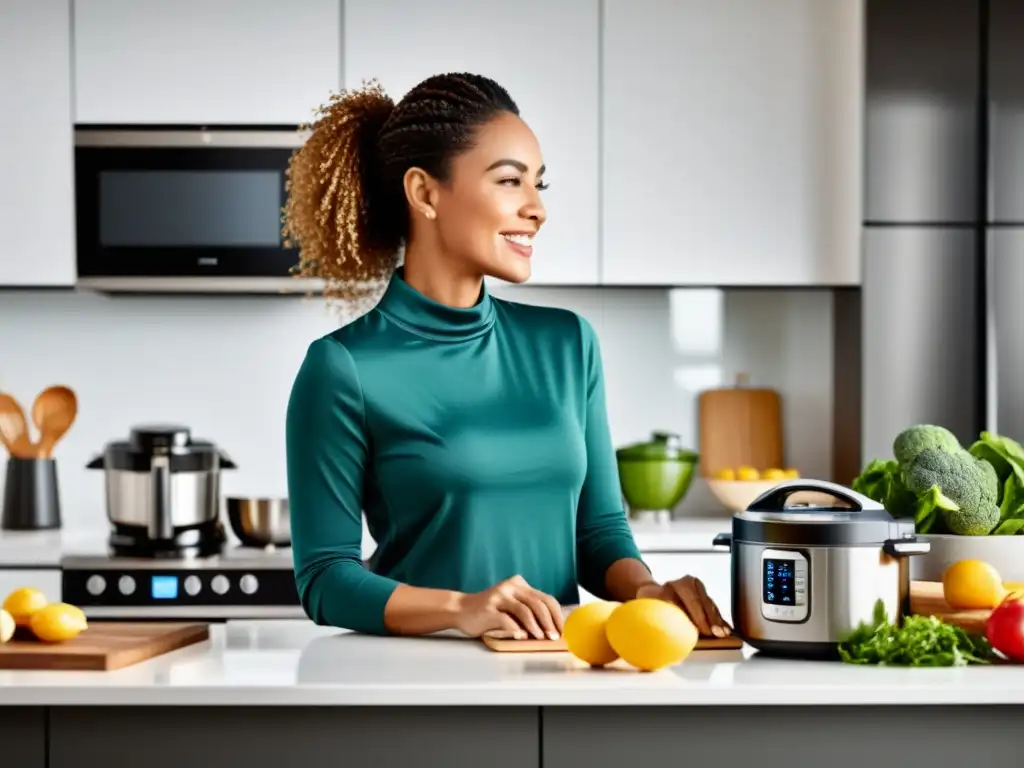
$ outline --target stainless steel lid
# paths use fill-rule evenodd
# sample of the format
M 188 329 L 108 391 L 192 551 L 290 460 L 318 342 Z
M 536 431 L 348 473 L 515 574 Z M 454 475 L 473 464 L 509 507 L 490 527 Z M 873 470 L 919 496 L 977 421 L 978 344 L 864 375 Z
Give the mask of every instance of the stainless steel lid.
M 755 499 L 748 507 L 732 516 L 732 541 L 772 545 L 815 546 L 852 546 L 879 545 L 895 539 L 910 539 L 914 537 L 915 526 L 912 518 L 895 518 L 879 503 L 842 485 L 815 480 L 794 480 L 781 483 Z M 825 494 L 840 503 L 800 506 L 787 504 L 790 497 L 800 492 Z
M 104 448 L 103 452 L 86 466 L 90 469 L 109 469 L 140 472 L 150 472 L 153 457 L 168 456 L 170 472 L 194 472 L 236 468 L 235 464 L 212 441 L 194 440 L 188 427 L 171 424 L 154 424 L 132 427 L 128 440 L 110 442 Z

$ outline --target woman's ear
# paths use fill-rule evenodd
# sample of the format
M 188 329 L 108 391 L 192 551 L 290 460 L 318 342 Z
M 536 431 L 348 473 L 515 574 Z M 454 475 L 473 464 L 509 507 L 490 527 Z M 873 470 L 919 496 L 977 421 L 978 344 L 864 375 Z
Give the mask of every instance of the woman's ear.
M 403 178 L 403 184 L 406 198 L 414 214 L 432 220 L 436 218 L 437 212 L 438 184 L 424 169 L 414 167 L 407 170 Z

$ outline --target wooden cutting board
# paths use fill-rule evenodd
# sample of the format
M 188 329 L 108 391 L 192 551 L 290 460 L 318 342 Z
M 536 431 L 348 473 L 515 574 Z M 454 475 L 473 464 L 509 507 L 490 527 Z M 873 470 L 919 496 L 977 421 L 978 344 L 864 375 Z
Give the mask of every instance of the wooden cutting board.
M 94 622 L 76 638 L 59 643 L 46 643 L 30 639 L 14 639 L 0 646 L 0 670 L 83 670 L 108 671 L 123 668 L 208 639 L 210 630 L 206 624 L 103 622 Z
M 750 466 L 762 470 L 769 468 L 785 468 L 783 446 L 781 396 L 772 389 L 747 387 L 742 373 L 737 379 L 737 386 L 703 391 L 698 398 L 700 473 L 705 477 L 713 476 L 722 469 Z
M 981 609 L 967 610 L 951 608 L 946 602 L 943 596 L 943 587 L 940 582 L 920 581 L 913 581 L 911 585 L 910 593 L 911 613 L 926 616 L 933 615 L 947 623 L 959 626 L 969 632 L 983 635 L 985 631 L 985 625 L 991 613 L 991 609 Z
M 543 640 L 529 639 L 525 640 L 501 639 L 484 636 L 483 641 L 486 646 L 496 652 L 568 652 L 564 639 L 554 640 Z M 694 651 L 707 650 L 726 650 L 743 648 L 743 641 L 738 637 L 734 635 L 724 638 L 700 637 Z

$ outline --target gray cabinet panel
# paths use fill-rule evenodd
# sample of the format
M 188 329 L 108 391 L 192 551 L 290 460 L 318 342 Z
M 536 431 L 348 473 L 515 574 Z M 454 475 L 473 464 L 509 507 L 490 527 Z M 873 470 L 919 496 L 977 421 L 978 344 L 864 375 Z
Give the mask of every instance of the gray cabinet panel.
M 989 236 L 988 273 L 988 314 L 990 339 L 989 382 L 990 399 L 986 427 L 1019 440 L 1024 440 L 1024 303 L 1021 299 L 1021 292 L 1024 287 L 1024 229 L 994 229 Z
M 978 176 L 977 171 L 979 41 L 978 0 L 867 0 L 866 12 L 865 218 L 869 221 L 930 222 L 968 222 L 977 219 Z
M 915 423 L 937 423 L 950 429 L 964 442 L 974 441 L 980 428 L 981 360 L 976 233 L 969 228 L 866 228 L 864 235 L 864 268 L 862 314 L 863 460 L 891 456 L 893 439 L 900 429 Z
M 989 93 L 990 171 L 988 215 L 990 221 L 1024 223 L 1024 3 L 1019 0 L 990 0 L 989 49 Z
M 200 707 L 120 707 L 58 708 L 51 710 L 49 768 L 81 768 L 83 756 L 92 755 L 106 768 L 224 768 L 235 765 L 250 768 L 280 768 L 291 765 L 313 768 L 414 766 L 428 768 L 539 768 L 539 714 L 537 708 L 461 707 L 410 708 L 278 707 L 228 708 Z
M 46 759 L 46 736 L 45 725 L 46 711 L 41 707 L 29 708 L 6 706 L 0 708 L 0 765 L 12 768 L 47 768 Z
M 543 708 L 543 765 L 547 768 L 587 768 L 725 766 L 755 766 L 759 768 L 861 768 L 865 766 L 900 766 L 919 762 L 933 768 L 961 768 L 976 765 L 1019 765 L 1019 719 L 1024 713 L 1019 707 L 897 707 L 789 706 L 787 691 L 779 691 L 779 706 L 734 706 Z M 971 733 L 984 732 L 985 745 L 980 747 Z M 908 737 L 927 732 L 927 739 Z M 744 664 L 735 673 L 742 678 Z

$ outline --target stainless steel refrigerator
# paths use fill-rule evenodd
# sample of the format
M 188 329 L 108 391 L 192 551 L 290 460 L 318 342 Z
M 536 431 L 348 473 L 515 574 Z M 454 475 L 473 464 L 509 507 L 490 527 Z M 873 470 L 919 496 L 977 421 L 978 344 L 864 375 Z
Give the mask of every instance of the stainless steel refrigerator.
M 982 429 L 992 429 L 1024 441 L 1024 0 L 866 0 L 865 210 L 861 304 L 862 383 L 861 460 L 891 455 L 891 439 L 906 425 L 925 422 L 945 425 L 969 445 Z

